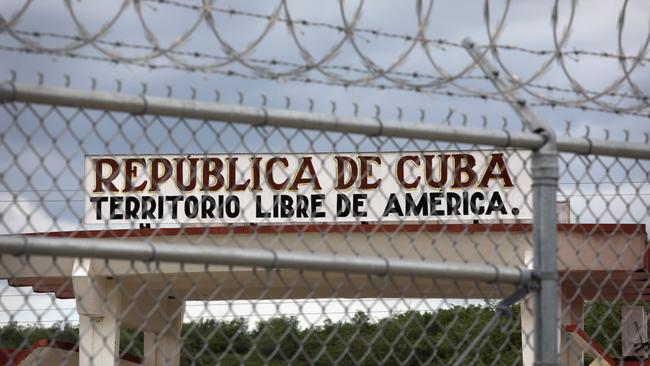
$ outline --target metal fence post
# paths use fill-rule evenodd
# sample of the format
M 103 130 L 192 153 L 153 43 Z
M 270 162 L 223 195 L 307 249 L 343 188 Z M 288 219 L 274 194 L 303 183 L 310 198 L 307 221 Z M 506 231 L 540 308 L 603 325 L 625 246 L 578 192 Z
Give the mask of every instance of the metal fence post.
M 533 220 L 534 270 L 539 279 L 539 286 L 535 294 L 534 303 L 535 323 L 534 344 L 536 365 L 558 365 L 558 301 L 557 266 L 557 246 L 556 201 L 558 178 L 558 157 L 554 134 L 547 131 L 537 131 L 548 138 L 546 144 L 533 152 L 531 161 L 533 198 Z
M 512 108 L 529 130 L 544 137 L 545 143 L 540 147 L 533 150 L 531 159 L 533 202 L 533 260 L 534 272 L 540 285 L 536 288 L 534 300 L 534 330 L 533 343 L 535 355 L 535 366 L 559 365 L 558 338 L 559 321 L 558 308 L 557 259 L 557 230 L 556 205 L 559 173 L 557 139 L 552 127 L 536 114 L 516 92 L 517 85 L 500 77 L 500 72 L 485 57 L 486 53 L 480 53 L 474 46 L 474 42 L 467 37 L 463 42 L 464 48 Z

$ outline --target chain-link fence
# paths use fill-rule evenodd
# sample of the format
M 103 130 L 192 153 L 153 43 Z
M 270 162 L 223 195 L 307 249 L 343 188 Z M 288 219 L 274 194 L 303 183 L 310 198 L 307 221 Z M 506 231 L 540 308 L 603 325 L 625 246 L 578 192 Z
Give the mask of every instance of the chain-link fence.
M 645 282 L 646 206 L 640 187 L 646 184 L 648 164 L 642 159 L 561 153 L 560 203 L 557 272 L 530 272 L 536 255 L 535 236 L 547 241 L 555 221 L 555 200 L 539 201 L 537 212 L 532 205 L 534 188 L 548 186 L 554 199 L 553 155 L 539 154 L 549 143 L 536 134 L 328 116 L 288 111 L 5 83 L 3 87 L 3 118 L 10 121 L 3 132 L 4 166 L 4 230 L 10 234 L 33 231 L 41 235 L 3 238 L 4 308 L 12 322 L 24 312 L 35 314 L 39 323 L 57 322 L 48 327 L 5 325 L 2 335 L 20 349 L 38 337 L 68 340 L 88 362 L 110 362 L 116 355 L 173 362 L 325 363 L 524 363 L 534 345 L 531 323 L 535 319 L 533 302 L 511 307 L 543 282 L 559 280 L 562 326 L 579 326 L 606 345 L 604 353 L 616 354 L 622 329 L 612 323 L 601 329 L 605 317 L 618 319 L 613 307 L 602 308 L 599 301 L 643 302 Z M 648 154 L 646 145 L 560 137 L 557 145 L 568 152 L 585 149 L 628 156 Z M 15 288 L 26 286 L 74 302 L 36 301 Z M 284 153 L 269 153 L 268 140 L 285 139 Z M 155 141 L 172 141 L 179 154 L 167 155 Z M 624 180 L 608 194 L 590 187 Z M 566 330 L 561 351 L 580 340 Z M 393 144 L 392 152 L 367 147 L 376 141 Z M 498 145 L 487 150 L 471 143 L 484 141 Z M 97 145 L 109 146 L 103 155 L 95 155 Z M 83 229 L 65 230 L 83 219 Z M 538 307 L 556 315 L 556 305 Z M 61 357 L 78 357 L 72 352 L 58 351 Z M 20 357 L 22 351 L 11 351 L 9 357 Z M 41 220 L 39 214 L 56 218 L 52 221 Z M 541 160 L 535 168 L 531 154 Z M 525 146 L 542 147 L 531 153 Z M 477 300 L 505 299 L 496 303 Z M 444 144 L 436 140 L 465 142 Z
M 633 123 L 646 120 L 649 111 L 643 82 L 648 41 L 644 34 L 630 32 L 639 6 L 624 4 L 618 10 L 615 52 L 571 45 L 572 30 L 583 30 L 578 2 L 548 6 L 553 36 L 550 48 L 534 48 L 514 40 L 506 25 L 535 7 L 485 2 L 475 16 L 488 28 L 477 33 L 464 24 L 462 41 L 432 34 L 437 19 L 433 3 L 416 1 L 414 9 L 389 9 L 407 14 L 417 29 L 391 30 L 390 24 L 368 25 L 365 20 L 385 13 L 362 3 L 337 3 L 336 10 L 315 16 L 301 6 L 280 0 L 275 6 L 141 0 L 89 5 L 70 1 L 39 8 L 29 1 L 15 3 L 9 15 L 0 8 L 0 52 L 11 62 L 9 74 L 0 85 L 0 346 L 0 364 L 96 364 L 199 365 L 214 364 L 603 365 L 650 364 L 647 311 L 650 260 L 646 225 L 650 220 L 650 147 L 647 133 Z M 79 73 L 87 66 L 100 65 L 88 88 L 66 74 L 60 87 L 39 73 L 36 82 L 25 80 L 25 71 L 43 55 Z M 630 130 L 601 130 L 582 120 L 559 127 L 557 106 L 574 113 L 611 116 Z M 618 76 L 598 87 L 580 79 L 585 59 L 617 64 Z M 368 109 L 363 100 L 382 92 L 403 93 L 417 102 L 388 116 L 386 99 Z M 426 97 L 464 101 L 452 110 L 425 112 Z M 508 118 L 474 117 L 469 110 L 507 106 Z M 369 90 L 364 94 L 342 94 L 348 104 L 329 100 L 331 91 L 342 87 Z M 406 47 L 393 59 L 369 46 L 375 41 L 384 49 L 391 41 Z M 70 24 L 50 26 L 44 9 L 69 15 Z M 142 86 L 122 80 L 107 89 L 112 66 Z M 197 75 L 224 83 L 210 98 Z M 272 93 L 287 83 L 303 85 L 284 99 Z M 627 39 L 640 40 L 639 50 L 630 53 Z M 181 97 L 178 85 L 187 86 L 191 95 Z M 151 71 L 154 81 L 146 82 L 142 69 Z M 175 35 L 176 23 L 190 27 Z M 296 96 L 306 96 L 306 106 L 298 105 Z

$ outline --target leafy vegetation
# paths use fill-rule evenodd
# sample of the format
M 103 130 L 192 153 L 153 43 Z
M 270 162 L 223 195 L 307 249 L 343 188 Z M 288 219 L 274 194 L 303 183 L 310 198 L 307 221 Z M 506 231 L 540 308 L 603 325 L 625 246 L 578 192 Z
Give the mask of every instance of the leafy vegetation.
M 337 365 L 418 364 L 447 364 L 463 352 L 495 314 L 493 306 L 454 307 L 433 312 L 407 312 L 374 321 L 362 312 L 358 312 L 348 321 L 335 322 L 327 321 L 320 325 L 305 327 L 294 317 L 275 317 L 250 326 L 244 318 L 224 321 L 210 319 L 185 323 L 182 332 L 183 343 L 182 364 L 209 365 L 219 364 L 231 365 L 244 363 L 248 365 L 269 364 L 273 365 L 296 364 Z M 479 360 L 486 364 L 519 364 L 521 343 L 517 308 L 511 318 L 501 317 L 498 323 L 469 355 L 467 360 Z M 38 339 L 48 339 L 76 343 L 79 329 L 70 325 L 55 325 L 50 327 L 24 326 L 12 323 L 0 328 L 0 348 L 26 348 Z M 142 357 L 142 335 L 123 330 L 121 337 L 121 352 Z
M 251 365 L 267 364 L 274 365 L 296 364 L 337 365 L 421 364 L 446 365 L 458 358 L 497 313 L 492 303 L 482 306 L 455 306 L 430 312 L 407 312 L 372 321 L 365 313 L 358 312 L 348 321 L 333 322 L 327 321 L 315 326 L 302 326 L 297 318 L 283 316 L 261 321 L 252 326 L 245 319 L 223 320 L 207 319 L 183 324 L 182 333 L 182 365 L 242 364 Z M 506 365 L 521 365 L 521 339 L 518 306 L 513 306 L 511 316 L 499 316 L 497 323 L 482 336 L 477 346 L 471 350 L 465 364 Z M 54 325 L 50 327 L 23 326 L 11 322 L 0 329 L 0 348 L 26 348 L 38 339 L 47 339 L 76 343 L 78 335 L 78 327 L 69 325 Z M 616 304 L 589 304 L 586 309 L 585 330 L 603 345 L 609 345 L 608 351 L 616 356 L 620 349 L 620 335 L 618 331 L 620 311 Z M 142 357 L 143 335 L 123 330 L 121 337 L 121 352 Z

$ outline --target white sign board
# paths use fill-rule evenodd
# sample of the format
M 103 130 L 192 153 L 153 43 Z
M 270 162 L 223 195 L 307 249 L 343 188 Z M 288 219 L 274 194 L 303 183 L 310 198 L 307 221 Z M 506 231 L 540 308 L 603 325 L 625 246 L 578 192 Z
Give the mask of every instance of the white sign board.
M 307 154 L 213 155 L 141 155 L 85 156 L 85 223 L 200 223 L 204 224 L 247 223 L 307 223 L 401 221 L 487 222 L 527 220 L 531 218 L 531 179 L 525 166 L 529 153 L 521 150 L 477 151 Z

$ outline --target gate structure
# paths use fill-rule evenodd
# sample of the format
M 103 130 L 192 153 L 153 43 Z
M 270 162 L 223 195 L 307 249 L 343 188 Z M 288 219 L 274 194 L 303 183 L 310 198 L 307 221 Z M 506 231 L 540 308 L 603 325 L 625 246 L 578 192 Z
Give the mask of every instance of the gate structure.
M 27 1 L 0 15 L 0 52 L 11 56 L 5 81 L 0 82 L 0 364 L 484 364 L 487 365 L 647 364 L 647 292 L 650 266 L 646 225 L 650 217 L 650 145 L 643 125 L 650 113 L 641 81 L 648 39 L 632 57 L 624 43 L 628 3 L 619 10 L 617 52 L 569 47 L 571 30 L 581 25 L 577 2 L 548 8 L 553 32 L 552 50 L 510 43 L 505 21 L 520 11 L 534 20 L 535 10 L 485 3 L 480 13 L 487 30 L 461 41 L 433 37 L 434 4 L 415 1 L 415 31 L 391 31 L 364 23 L 364 10 L 380 17 L 380 11 L 367 5 L 337 3 L 335 23 L 324 9 L 319 18 L 280 0 L 271 10 L 205 2 L 127 1 L 101 6 L 108 18 L 91 26 L 82 20 L 98 14 L 67 0 L 59 8 L 71 18 L 71 31 L 38 29 L 47 16 Z M 38 57 L 53 57 L 66 68 L 101 65 L 89 89 L 65 74 L 63 86 L 48 82 L 41 72 L 36 83 L 23 80 Z M 595 58 L 597 66 L 616 61 L 622 75 L 599 90 L 588 89 L 580 81 L 573 59 Z M 632 129 L 577 136 L 574 123 L 562 130 L 557 121 L 567 116 L 611 116 Z M 407 46 L 388 66 L 364 44 L 400 42 Z M 387 117 L 386 105 L 366 111 L 363 98 L 401 98 L 416 111 L 398 106 L 395 117 Z M 312 30 L 340 37 L 319 54 L 303 41 Z M 420 103 L 437 97 L 454 102 L 459 111 L 427 114 Z M 170 17 L 191 26 L 172 38 L 151 16 Z M 137 86 L 120 79 L 114 89 L 100 87 L 110 76 L 109 65 L 143 83 Z M 286 83 L 300 83 L 316 99 L 296 107 L 296 94 Z M 505 55 L 515 52 L 544 60 L 538 66 Z M 202 82 L 233 82 L 216 91 L 215 100 Z M 295 95 L 283 100 L 266 89 L 284 87 Z M 496 116 L 473 116 L 474 109 L 498 107 Z M 353 103 L 322 103 L 326 91 Z M 179 96 L 177 85 L 189 86 L 190 96 Z M 242 28 L 260 32 L 250 41 Z M 248 95 L 263 89 L 259 104 Z M 559 86 L 558 71 L 570 87 Z M 147 78 L 135 70 L 147 70 L 155 77 Z M 137 40 L 133 24 L 146 40 Z

